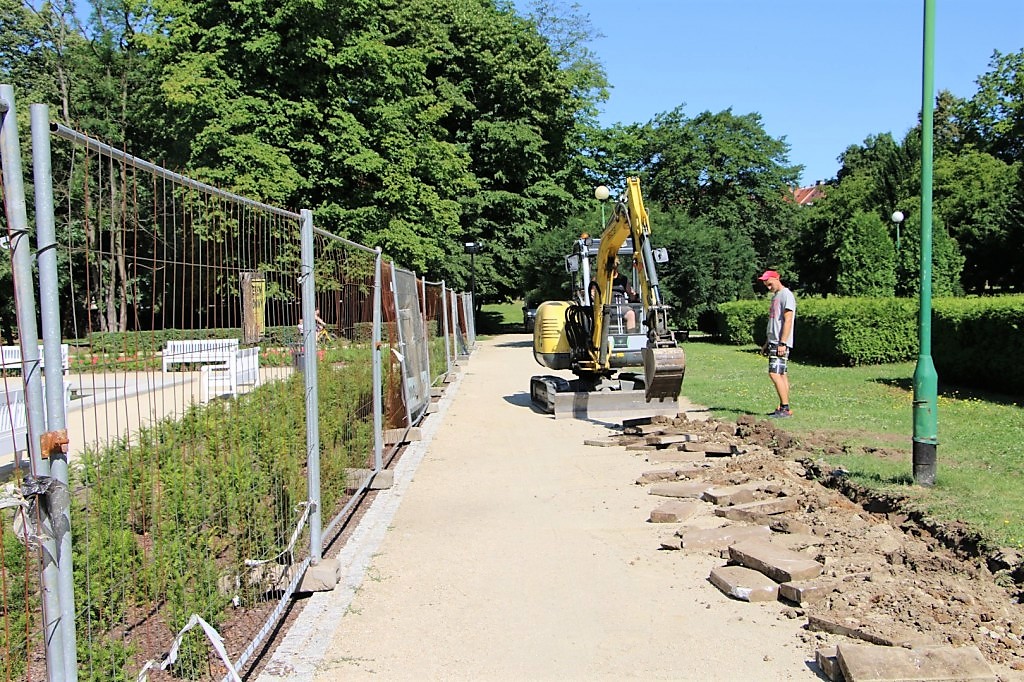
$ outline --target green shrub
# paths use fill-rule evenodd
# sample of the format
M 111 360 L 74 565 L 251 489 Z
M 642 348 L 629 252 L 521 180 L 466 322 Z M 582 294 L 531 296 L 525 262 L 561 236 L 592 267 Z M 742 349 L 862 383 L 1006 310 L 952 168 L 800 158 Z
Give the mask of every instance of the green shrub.
M 1024 387 L 1024 368 L 1012 360 L 1024 353 L 1024 295 L 966 298 L 938 298 L 933 300 L 931 336 L 933 360 L 940 379 L 969 386 L 1019 395 Z M 794 357 L 847 366 L 901 362 L 915 359 L 919 351 L 919 300 L 904 298 L 831 298 L 799 298 L 798 302 Z M 716 321 L 716 332 L 721 341 L 739 345 L 751 343 L 764 344 L 768 302 L 764 299 L 758 301 L 739 301 L 720 305 Z
M 758 334 L 762 339 L 762 343 L 767 320 L 767 302 L 760 300 L 742 300 L 719 305 L 715 318 L 715 333 L 723 342 L 736 345 L 743 345 L 757 342 Z
M 1018 395 L 1024 392 L 1024 368 L 1015 360 L 1024 354 L 1024 296 L 1007 296 L 958 299 L 940 299 L 935 301 L 932 328 L 932 354 L 937 373 L 941 379 Z
M 103 666 L 115 666 L 130 653 L 115 633 L 130 613 L 148 613 L 164 624 L 167 643 L 194 613 L 219 628 L 234 597 L 245 607 L 265 598 L 269 585 L 242 578 L 249 575 L 248 560 L 287 565 L 295 561 L 287 546 L 307 500 L 305 390 L 300 373 L 232 399 L 191 406 L 178 420 L 166 419 L 135 433 L 131 443 L 117 442 L 101 451 L 86 452 L 75 472 L 75 578 L 81 601 L 79 633 L 88 632 L 82 658 L 96 663 L 108 679 L 118 679 L 127 663 L 115 674 Z M 373 446 L 371 357 L 368 346 L 340 346 L 322 351 L 319 375 L 322 509 L 326 520 L 341 506 L 347 467 L 366 465 Z M 181 678 L 201 677 L 207 673 L 209 650 L 205 635 L 198 629 L 185 637 L 172 673 Z M 298 539 L 299 552 L 308 547 L 308 532 Z

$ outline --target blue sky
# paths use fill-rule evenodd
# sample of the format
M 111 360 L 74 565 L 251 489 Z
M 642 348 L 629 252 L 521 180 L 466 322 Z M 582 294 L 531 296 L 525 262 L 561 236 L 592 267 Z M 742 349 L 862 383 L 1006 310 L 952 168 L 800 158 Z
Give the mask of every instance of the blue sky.
M 801 184 L 833 178 L 840 168 L 835 158 L 851 144 L 861 143 L 868 135 L 889 132 L 899 141 L 916 123 L 922 100 L 923 0 L 629 0 L 576 0 L 597 33 L 604 35 L 590 44 L 604 66 L 613 88 L 600 118 L 602 124 L 645 122 L 684 103 L 687 116 L 731 108 L 735 114 L 760 113 L 765 130 L 773 137 L 785 137 L 791 148 L 790 163 L 805 165 Z M 945 88 L 960 97 L 970 97 L 976 90 L 975 80 L 988 69 L 994 49 L 1006 54 L 1024 49 L 1024 0 L 936 0 L 935 92 Z M 528 0 L 517 0 L 517 7 L 524 8 Z

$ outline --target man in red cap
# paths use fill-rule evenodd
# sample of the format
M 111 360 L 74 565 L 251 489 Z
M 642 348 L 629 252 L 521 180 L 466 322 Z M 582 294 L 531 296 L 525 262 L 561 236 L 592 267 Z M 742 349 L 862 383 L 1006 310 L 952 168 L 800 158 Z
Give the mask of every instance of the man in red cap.
M 796 312 L 796 301 L 792 292 L 781 283 L 779 272 L 772 270 L 767 270 L 758 278 L 773 295 L 771 301 L 767 328 L 766 343 L 763 350 L 769 359 L 768 371 L 779 397 L 779 407 L 768 416 L 775 418 L 786 418 L 793 415 L 789 403 L 789 383 L 787 368 L 789 353 L 793 345 L 793 336 Z

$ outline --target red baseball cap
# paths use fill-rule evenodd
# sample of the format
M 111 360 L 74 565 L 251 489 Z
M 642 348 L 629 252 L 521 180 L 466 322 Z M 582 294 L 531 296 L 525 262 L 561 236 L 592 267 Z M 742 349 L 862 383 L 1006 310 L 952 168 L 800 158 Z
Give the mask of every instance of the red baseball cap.
M 780 279 L 779 272 L 772 270 L 767 270 L 757 279 L 760 281 L 766 281 L 770 279 Z

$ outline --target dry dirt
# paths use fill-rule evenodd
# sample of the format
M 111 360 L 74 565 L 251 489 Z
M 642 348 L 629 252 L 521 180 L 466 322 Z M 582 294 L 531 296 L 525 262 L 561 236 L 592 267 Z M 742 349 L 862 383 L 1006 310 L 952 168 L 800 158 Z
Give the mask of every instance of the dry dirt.
M 699 477 L 714 484 L 734 484 L 766 480 L 777 483 L 777 494 L 797 497 L 800 511 L 762 519 L 780 534 L 775 538 L 826 565 L 825 577 L 836 579 L 830 595 L 793 610 L 793 616 L 848 625 L 861 632 L 854 638 L 912 644 L 975 645 L 995 668 L 999 668 L 1003 679 L 1024 678 L 1017 671 L 1024 671 L 1024 590 L 1024 565 L 1018 552 L 1008 548 L 981 555 L 977 536 L 961 525 L 938 523 L 902 508 L 901 500 L 876 495 L 849 482 L 842 469 L 833 469 L 814 459 L 811 452 L 839 451 L 838 442 L 820 434 L 796 440 L 771 421 L 741 416 L 737 422 L 691 421 L 685 418 L 655 419 L 651 425 L 628 430 L 634 433 L 691 433 L 706 441 L 732 444 L 745 453 L 730 458 Z M 799 636 L 809 642 L 816 636 L 809 629 Z M 625 434 L 619 439 L 626 443 L 638 440 Z

